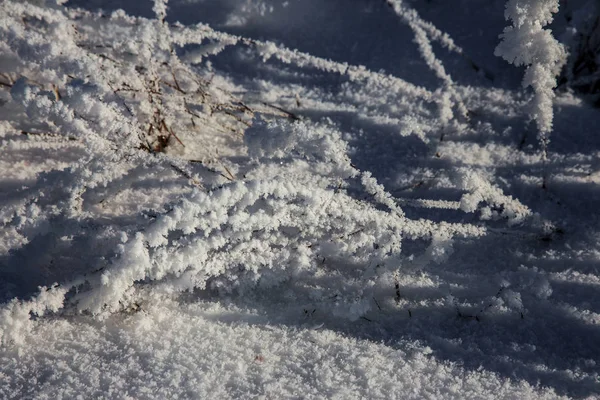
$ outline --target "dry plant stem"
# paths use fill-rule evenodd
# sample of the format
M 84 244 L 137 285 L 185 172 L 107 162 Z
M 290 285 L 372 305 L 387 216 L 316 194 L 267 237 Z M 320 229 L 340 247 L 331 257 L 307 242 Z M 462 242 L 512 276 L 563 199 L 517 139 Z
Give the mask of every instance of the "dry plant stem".
M 180 93 L 185 94 L 186 94 L 186 92 L 182 90 L 176 77 L 175 73 L 171 70 L 171 74 L 173 78 L 175 85 L 175 89 L 179 91 Z
M 186 171 L 179 167 L 174 164 L 170 164 L 170 165 L 174 171 L 186 178 L 195 186 L 202 188 L 204 188 L 204 186 L 198 180 L 194 178 Z
M 0 77 L 3 77 L 8 83 L 8 84 L 12 85 L 14 82 L 14 81 L 10 75 L 11 74 L 5 73 L 0 73 Z
M 224 169 L 225 169 L 228 174 L 229 175 L 231 179 L 229 180 L 234 181 L 236 179 L 235 176 L 234 176 L 226 165 L 222 164 Z
M 266 103 L 263 102 L 264 105 L 275 109 L 285 114 L 286 117 L 293 120 L 300 120 L 300 117 L 282 108 L 281 107 Z
M 379 303 L 375 297 L 373 297 L 373 300 L 378 308 L 379 311 L 383 311 Z
M 544 190 L 547 189 L 547 169 L 548 147 L 548 142 L 547 135 L 544 133 L 541 138 L 542 152 L 542 169 L 543 167 L 542 175 L 543 173 L 542 180 L 542 187 Z
M 64 136 L 59 134 L 46 132 L 33 132 L 29 131 L 21 130 L 21 134 L 29 136 L 31 135 L 35 136 L 44 137 L 50 137 L 57 138 L 66 139 L 69 141 L 77 141 L 79 140 L 75 137 L 69 136 L 65 138 Z
M 199 160 L 187 160 L 191 163 L 196 163 L 201 164 L 210 172 L 217 174 L 230 181 L 231 181 L 235 180 L 233 178 L 226 175 L 221 172 L 218 171 L 205 165 L 203 161 Z
M 173 131 L 172 129 L 168 127 L 164 119 L 162 119 L 161 122 L 161 129 L 163 128 L 172 136 L 184 147 L 186 146 L 183 143 L 177 136 Z
M 235 181 L 236 179 L 234 175 L 233 175 L 229 169 L 220 159 L 221 158 L 217 158 L 217 160 L 225 170 L 229 176 L 228 180 L 229 179 L 231 181 Z M 217 156 L 219 155 L 217 149 Z

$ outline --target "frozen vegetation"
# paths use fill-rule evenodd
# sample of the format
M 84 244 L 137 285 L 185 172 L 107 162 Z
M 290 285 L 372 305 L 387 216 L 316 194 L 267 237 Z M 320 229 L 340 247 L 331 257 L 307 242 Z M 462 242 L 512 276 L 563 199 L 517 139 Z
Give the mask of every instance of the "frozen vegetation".
M 599 398 L 600 392 L 600 138 L 597 129 L 600 118 L 600 7 L 596 1 L 520 0 L 409 1 L 405 0 L 71 0 L 2 1 L 0 9 L 0 399 L 334 398 L 511 399 Z

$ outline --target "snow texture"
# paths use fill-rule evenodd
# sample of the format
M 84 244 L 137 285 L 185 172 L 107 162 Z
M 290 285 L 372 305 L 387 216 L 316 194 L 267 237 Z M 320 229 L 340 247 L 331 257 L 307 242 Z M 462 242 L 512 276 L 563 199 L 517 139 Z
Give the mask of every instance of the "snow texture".
M 0 399 L 84 398 L 287 398 L 516 399 L 597 398 L 600 394 L 600 296 L 599 139 L 594 127 L 599 111 L 567 90 L 554 91 L 568 50 L 544 27 L 556 19 L 553 29 L 573 30 L 573 22 L 562 23 L 558 0 L 460 1 L 456 2 L 276 0 L 4 1 L 0 8 L 0 222 Z M 520 73 L 493 55 L 526 68 L 522 86 L 533 86 L 533 98 L 519 85 Z M 532 115 L 544 140 L 542 152 L 528 121 Z M 494 52 L 505 17 L 511 20 Z

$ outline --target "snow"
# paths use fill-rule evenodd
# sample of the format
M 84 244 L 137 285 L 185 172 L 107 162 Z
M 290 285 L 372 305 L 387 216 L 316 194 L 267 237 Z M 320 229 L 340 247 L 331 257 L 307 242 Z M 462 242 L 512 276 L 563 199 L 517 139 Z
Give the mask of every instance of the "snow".
M 1 388 L 3 397 L 19 391 L 24 397 L 47 398 L 236 398 L 241 397 L 286 398 L 469 398 L 492 392 L 502 397 L 542 396 L 538 398 L 555 398 L 548 393 L 540 393 L 525 382 L 510 385 L 490 372 L 470 372 L 451 364 L 436 362 L 430 348 L 410 343 L 394 346 L 348 337 L 332 330 L 317 327 L 291 326 L 270 323 L 265 316 L 252 311 L 216 304 L 199 304 L 165 303 L 151 306 L 134 315 L 100 325 L 84 318 L 73 321 L 63 319 L 49 321 L 38 329 L 39 340 L 29 345 L 28 352 L 2 354 L 2 367 L 13 371 Z
M 313 398 L 516 399 L 596 398 L 600 396 L 600 271 L 599 168 L 598 109 L 567 87 L 555 90 L 557 79 L 575 28 L 564 15 L 591 7 L 580 0 L 564 5 L 555 0 L 425 2 L 394 0 L 286 0 L 123 0 L 7 1 L 0 3 L 0 231 L 0 399 L 101 398 L 111 399 L 218 398 Z M 513 68 L 493 53 L 528 69 Z M 505 29 L 505 11 L 513 26 Z

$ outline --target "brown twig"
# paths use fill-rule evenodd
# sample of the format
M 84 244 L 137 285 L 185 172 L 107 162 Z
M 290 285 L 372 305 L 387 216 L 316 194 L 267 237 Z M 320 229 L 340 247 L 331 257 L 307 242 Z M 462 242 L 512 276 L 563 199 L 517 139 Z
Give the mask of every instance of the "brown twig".
M 191 174 L 174 164 L 170 164 L 170 165 L 174 171 L 175 171 L 186 178 L 194 185 L 199 187 L 204 188 L 204 187 L 201 182 L 198 181 L 198 180 L 191 176 Z
M 174 72 L 171 69 L 171 74 L 173 78 L 176 88 L 178 91 L 184 94 L 186 94 L 186 92 L 182 90 Z
M 203 161 L 199 160 L 188 160 L 189 162 L 194 163 L 202 164 L 208 171 L 213 173 L 218 174 L 224 178 L 230 181 L 233 181 L 233 179 L 227 176 L 221 172 L 205 165 Z
M 46 137 L 61 138 L 66 139 L 69 141 L 75 141 L 79 140 L 75 137 L 69 136 L 64 136 L 56 133 L 46 132 L 34 132 L 22 130 L 19 132 L 23 135 L 32 136 Z
M 262 104 L 268 107 L 270 107 L 283 113 L 289 118 L 295 121 L 300 120 L 300 117 L 291 112 L 288 111 L 278 106 L 263 102 Z
M 172 129 L 167 126 L 165 121 L 163 118 L 161 121 L 161 126 L 172 136 L 184 147 L 186 146 L 183 143 L 174 132 Z
M 8 73 L 0 73 L 0 77 L 1 76 L 7 80 L 10 85 L 14 84 L 14 81 Z
M 57 86 L 53 84 L 52 86 L 52 90 L 56 101 L 60 101 L 62 97 L 59 91 Z

